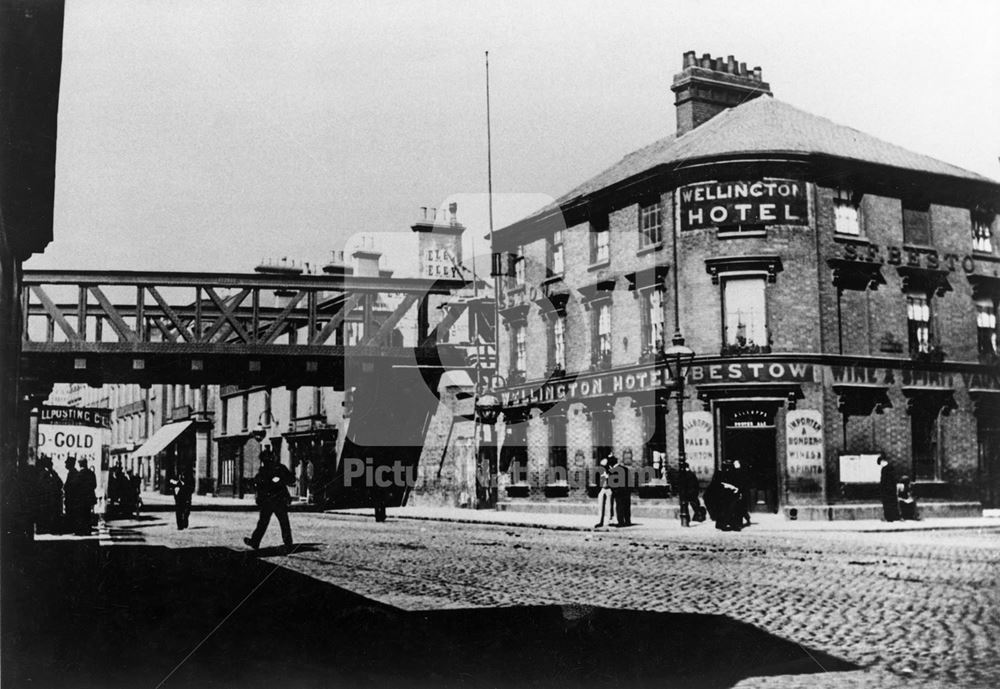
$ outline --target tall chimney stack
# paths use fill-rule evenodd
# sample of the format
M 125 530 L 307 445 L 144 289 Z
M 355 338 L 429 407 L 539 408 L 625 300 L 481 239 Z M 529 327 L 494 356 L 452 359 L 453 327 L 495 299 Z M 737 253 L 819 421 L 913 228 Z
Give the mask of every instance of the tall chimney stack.
M 671 89 L 675 94 L 675 100 L 678 136 L 685 134 L 725 110 L 762 95 L 772 95 L 769 84 L 763 81 L 760 66 L 748 71 L 745 63 L 738 62 L 734 56 L 714 59 L 708 52 L 698 59 L 694 50 L 683 54 L 682 71 L 675 75 Z

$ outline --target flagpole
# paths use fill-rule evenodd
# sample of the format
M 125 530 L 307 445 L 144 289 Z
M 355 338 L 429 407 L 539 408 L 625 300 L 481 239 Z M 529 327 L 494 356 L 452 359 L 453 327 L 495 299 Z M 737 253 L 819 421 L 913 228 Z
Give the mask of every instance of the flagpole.
M 490 91 L 489 68 L 489 54 L 487 49 L 485 54 L 487 149 L 488 187 L 489 240 L 491 259 L 491 275 L 493 282 L 494 351 L 496 356 L 495 369 L 490 381 L 491 394 L 493 382 L 497 377 L 496 373 L 499 369 L 499 283 L 502 271 L 493 269 L 497 265 L 494 240 L 493 196 L 492 179 L 492 152 L 491 129 Z M 499 445 L 496 424 L 497 419 L 495 417 L 491 429 L 491 440 L 494 444 L 494 450 L 490 455 L 490 464 L 488 494 L 488 501 L 491 507 L 496 507 L 498 500 L 498 475 Z

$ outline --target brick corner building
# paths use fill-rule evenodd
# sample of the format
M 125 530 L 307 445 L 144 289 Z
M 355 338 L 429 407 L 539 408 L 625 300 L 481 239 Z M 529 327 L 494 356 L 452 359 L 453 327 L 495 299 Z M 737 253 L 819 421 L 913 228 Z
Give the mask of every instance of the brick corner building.
M 1000 394 L 997 311 L 1000 294 L 1000 249 L 996 241 L 1000 183 L 853 130 L 774 99 L 759 67 L 688 52 L 673 83 L 678 131 L 631 154 L 535 214 L 495 233 L 495 249 L 511 256 L 500 300 L 499 353 L 504 408 L 501 500 L 579 502 L 594 491 L 588 471 L 611 450 L 640 471 L 639 504 L 666 504 L 676 463 L 676 412 L 666 404 L 674 388 L 662 353 L 677 329 L 697 354 L 687 379 L 684 421 L 688 461 L 704 483 L 724 459 L 740 459 L 748 469 L 755 509 L 774 512 L 795 510 L 799 518 L 876 516 L 877 455 L 887 456 L 899 475 L 910 475 L 926 515 L 979 513 L 983 506 L 1000 507 Z

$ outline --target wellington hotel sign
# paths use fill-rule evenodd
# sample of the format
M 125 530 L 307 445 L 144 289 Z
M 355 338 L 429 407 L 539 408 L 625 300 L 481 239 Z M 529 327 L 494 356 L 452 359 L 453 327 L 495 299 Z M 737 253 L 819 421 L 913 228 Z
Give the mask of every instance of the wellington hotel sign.
M 733 225 L 807 225 L 809 216 L 807 183 L 796 180 L 766 178 L 761 180 L 749 181 L 706 182 L 684 186 L 679 189 L 680 226 L 683 231 Z
M 551 380 L 541 384 L 529 385 L 497 391 L 504 407 L 516 407 L 534 404 L 549 404 L 580 401 L 612 395 L 652 393 L 672 386 L 673 382 L 668 369 L 664 365 L 625 371 L 617 371 Z M 793 362 L 765 362 L 748 360 L 718 364 L 695 364 L 689 369 L 687 381 L 692 384 L 748 382 L 778 382 L 795 383 L 812 382 L 816 380 L 813 364 Z

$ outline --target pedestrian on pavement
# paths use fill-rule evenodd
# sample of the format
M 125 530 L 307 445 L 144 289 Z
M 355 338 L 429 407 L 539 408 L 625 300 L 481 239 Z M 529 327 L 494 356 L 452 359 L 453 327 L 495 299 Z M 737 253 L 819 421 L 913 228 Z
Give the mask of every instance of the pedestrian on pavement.
M 623 461 L 619 462 L 613 454 L 609 459 L 609 481 L 613 497 L 614 511 L 617 516 L 617 527 L 631 526 L 631 473 L 627 464 Z M 611 459 L 615 460 L 612 465 Z
M 725 531 L 741 531 L 743 524 L 742 515 L 740 505 L 742 498 L 738 488 L 733 482 L 731 463 L 727 461 L 714 475 L 704 494 L 705 502 L 709 512 L 715 522 L 716 528 Z
M 175 514 L 178 531 L 188 528 L 194 489 L 194 477 L 188 467 L 180 472 L 177 476 L 169 481 L 173 491 L 175 503 Z
M 706 509 L 701 503 L 699 499 L 700 486 L 697 476 L 691 468 L 686 463 L 684 468 L 680 473 L 678 479 L 679 484 L 678 488 L 678 492 L 684 502 L 688 503 L 693 511 L 693 515 L 692 519 L 697 522 L 704 522 L 706 518 Z
M 60 523 L 62 516 L 63 490 L 63 482 L 53 468 L 51 458 L 46 455 L 41 455 L 38 462 L 37 473 L 37 506 L 36 527 L 37 533 L 57 533 L 60 529 Z
M 613 467 L 612 460 L 617 464 L 617 461 L 613 454 L 608 457 L 600 461 L 597 477 L 598 481 L 598 508 L 599 520 L 595 527 L 596 529 L 604 526 L 606 511 L 608 514 L 608 524 L 615 516 L 613 494 L 609 484 L 610 476 L 610 469 Z
M 257 525 L 252 535 L 243 539 L 244 543 L 252 548 L 257 549 L 268 527 L 272 514 L 278 519 L 285 550 L 290 550 L 294 544 L 288 516 L 288 508 L 291 499 L 287 487 L 295 485 L 295 477 L 286 467 L 277 461 L 270 450 L 263 450 L 260 455 L 261 466 L 254 480 L 256 491 L 256 502 L 259 508 L 259 517 Z
M 750 488 L 750 481 L 746 469 L 743 468 L 740 459 L 734 459 L 732 463 L 732 472 L 733 484 L 737 487 L 741 494 L 741 500 L 738 509 L 740 518 L 745 526 L 749 526 L 751 522 L 750 515 L 750 503 L 751 499 Z
M 883 505 L 884 521 L 891 522 L 899 520 L 900 516 L 897 491 L 897 484 L 894 470 L 892 466 L 885 457 L 880 455 L 877 460 L 877 464 L 881 466 L 880 479 L 880 497 Z
M 66 510 L 72 532 L 76 535 L 90 535 L 92 528 L 92 521 L 93 507 L 96 503 L 96 477 L 93 471 L 88 467 L 86 459 L 82 458 L 78 462 L 78 468 L 67 475 L 65 487 L 66 501 Z M 67 460 L 67 468 L 69 468 L 71 460 Z
M 897 500 L 900 519 L 905 520 L 919 520 L 917 513 L 917 505 L 913 494 L 909 476 L 903 475 L 897 487 Z

